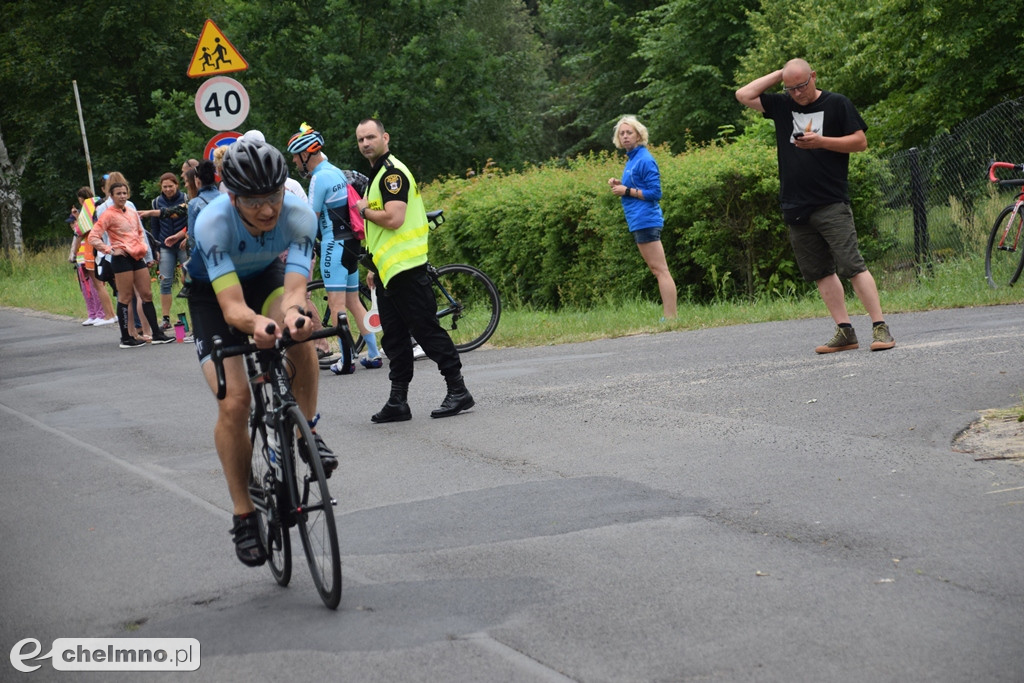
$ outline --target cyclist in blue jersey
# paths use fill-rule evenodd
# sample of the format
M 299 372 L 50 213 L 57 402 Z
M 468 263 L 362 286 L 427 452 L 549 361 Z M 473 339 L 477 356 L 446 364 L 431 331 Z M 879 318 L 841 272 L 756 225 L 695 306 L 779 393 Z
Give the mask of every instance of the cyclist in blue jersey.
M 216 393 L 216 372 L 210 358 L 213 337 L 219 335 L 227 346 L 242 344 L 251 336 L 259 348 L 270 348 L 286 329 L 295 340 L 308 339 L 313 326 L 303 307 L 315 237 L 316 217 L 302 201 L 283 190 L 288 167 L 282 154 L 274 147 L 258 141 L 241 140 L 231 145 L 224 157 L 221 175 L 228 192 L 210 202 L 195 221 L 195 245 L 188 266 L 192 281 L 189 303 L 197 352 L 206 381 Z M 250 405 L 249 385 L 241 356 L 224 360 L 227 396 L 219 402 L 214 438 L 233 504 L 233 536 L 238 558 L 249 566 L 264 564 L 267 555 L 259 539 L 256 517 L 248 489 L 251 453 L 247 424 Z M 306 416 L 316 416 L 318 368 L 312 344 L 298 344 L 287 351 L 288 361 L 294 368 L 292 389 L 298 405 Z M 337 458 L 314 429 L 313 433 L 328 476 L 337 466 Z
M 381 368 L 383 363 L 378 348 L 375 334 L 367 329 L 364 322 L 366 311 L 358 296 L 359 282 L 358 257 L 362 247 L 350 228 L 348 218 L 348 194 L 346 177 L 343 172 L 328 161 L 322 152 L 324 141 L 322 134 L 303 123 L 297 133 L 290 138 L 287 149 L 293 156 L 293 161 L 304 177 L 309 177 L 308 202 L 316 214 L 321 243 L 320 256 L 320 268 L 331 311 L 348 310 L 366 343 L 367 357 L 359 361 L 366 368 Z M 348 367 L 344 367 L 342 359 L 329 367 L 336 374 L 349 374 L 355 370 L 354 360 Z

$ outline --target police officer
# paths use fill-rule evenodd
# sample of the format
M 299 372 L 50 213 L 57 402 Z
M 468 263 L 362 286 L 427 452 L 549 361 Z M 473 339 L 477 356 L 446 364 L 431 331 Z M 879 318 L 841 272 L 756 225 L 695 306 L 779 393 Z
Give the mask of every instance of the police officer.
M 436 299 L 427 271 L 428 223 L 422 199 L 412 174 L 404 164 L 390 153 L 388 135 L 379 119 L 364 119 L 356 128 L 356 137 L 360 153 L 371 163 L 370 184 L 358 207 L 365 221 L 366 243 L 376 275 L 378 306 L 383 332 L 382 344 L 390 365 L 391 394 L 383 408 L 370 419 L 376 423 L 411 420 L 411 412 L 407 402 L 408 388 L 413 376 L 413 338 L 437 365 L 447 384 L 447 394 L 439 407 L 430 413 L 433 418 L 453 416 L 474 406 L 474 400 L 465 385 L 461 372 L 462 364 L 454 343 L 436 319 Z

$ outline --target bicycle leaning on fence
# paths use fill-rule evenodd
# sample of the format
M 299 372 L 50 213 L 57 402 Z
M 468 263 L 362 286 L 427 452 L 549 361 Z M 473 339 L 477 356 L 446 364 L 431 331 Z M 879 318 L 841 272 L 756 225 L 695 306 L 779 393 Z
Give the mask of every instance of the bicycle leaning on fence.
M 249 426 L 252 449 L 252 461 L 249 488 L 257 516 L 260 540 L 264 547 L 271 572 L 279 585 L 286 586 L 291 578 L 292 563 L 290 529 L 297 526 L 314 584 L 323 602 L 331 609 L 336 609 L 341 599 L 341 565 L 333 507 L 337 502 L 330 494 L 320 457 L 310 426 L 292 395 L 290 384 L 290 368 L 283 351 L 297 343 L 286 334 L 269 349 L 258 349 L 254 343 L 225 347 L 219 336 L 214 337 L 212 357 L 216 370 L 218 399 L 223 399 L 226 389 L 223 359 L 243 355 L 252 397 Z M 338 315 L 337 327 L 326 327 L 311 334 L 310 340 L 338 335 L 350 335 L 344 313 Z
M 1011 286 L 1018 280 L 1024 270 L 1024 242 L 1021 237 L 1024 230 L 1024 178 L 1010 179 L 999 179 L 996 174 L 996 169 L 1010 169 L 1015 171 L 1024 172 L 1024 164 L 993 161 L 989 164 L 988 177 L 991 182 L 996 183 L 1001 187 L 1020 187 L 1019 193 L 1014 203 L 1006 207 L 1000 212 L 993 225 L 986 245 L 985 258 L 985 274 L 990 287 Z
M 499 323 L 501 312 L 501 301 L 497 288 L 491 279 L 478 268 L 465 264 L 449 264 L 437 267 L 428 264 L 427 269 L 439 303 L 437 313 L 438 321 L 452 339 L 458 351 L 462 353 L 481 347 L 493 335 Z M 318 279 L 307 284 L 307 298 L 325 327 L 329 324 L 332 316 L 324 289 L 323 281 Z M 340 367 L 349 367 L 365 345 L 363 338 L 339 337 Z M 443 210 L 427 212 L 430 229 L 434 229 L 444 222 Z M 363 282 L 360 286 L 360 295 L 368 312 L 372 306 L 372 292 Z

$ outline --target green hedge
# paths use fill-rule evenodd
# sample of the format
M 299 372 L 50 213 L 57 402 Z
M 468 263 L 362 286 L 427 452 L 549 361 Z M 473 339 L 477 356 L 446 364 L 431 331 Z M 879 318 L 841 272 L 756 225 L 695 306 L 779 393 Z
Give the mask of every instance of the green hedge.
M 625 224 L 619 199 L 609 192 L 607 179 L 620 176 L 626 159 L 622 154 L 599 153 L 511 174 L 492 170 L 468 179 L 448 178 L 422 188 L 427 208 L 445 208 L 446 222 L 431 234 L 432 263 L 464 262 L 479 266 L 496 281 L 505 303 L 540 308 L 587 307 L 597 303 L 642 298 L 658 301 L 657 284 L 643 262 Z M 774 140 L 761 129 L 732 143 L 717 143 L 673 154 L 666 148 L 651 149 L 661 169 L 665 226 L 661 239 L 682 300 L 697 302 L 801 293 L 811 288 L 799 276 L 778 207 L 778 182 Z M 859 226 L 868 225 L 877 199 L 873 184 L 864 181 L 878 168 L 866 155 L 855 155 L 851 170 L 854 209 Z M 861 229 L 861 236 L 870 242 L 870 230 Z

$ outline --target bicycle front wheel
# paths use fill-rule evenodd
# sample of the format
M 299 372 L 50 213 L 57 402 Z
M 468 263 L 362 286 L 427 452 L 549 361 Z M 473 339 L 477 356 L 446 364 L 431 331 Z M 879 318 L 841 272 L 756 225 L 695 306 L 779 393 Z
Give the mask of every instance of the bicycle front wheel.
M 279 507 L 279 493 L 282 485 L 277 478 L 271 464 L 266 435 L 266 427 L 262 415 L 254 413 L 250 421 L 250 438 L 252 446 L 252 459 L 249 490 L 257 515 L 260 539 L 266 552 L 269 567 L 278 585 L 285 586 L 290 582 L 292 568 L 291 547 L 289 531 L 280 516 Z M 280 456 L 275 453 L 275 459 Z
M 340 554 L 333 508 L 334 502 L 328 489 L 319 453 L 307 422 L 300 410 L 292 405 L 283 417 L 291 439 L 297 496 L 296 518 L 300 535 L 313 581 L 322 600 L 331 609 L 336 609 L 342 597 Z M 296 432 L 302 438 L 295 438 Z
M 1024 217 L 1015 204 L 1004 208 L 995 220 L 987 242 L 985 256 L 985 274 L 990 287 L 1012 286 L 1019 278 L 1024 267 L 1024 244 L 1021 240 Z
M 475 267 L 463 264 L 450 264 L 436 268 L 435 284 L 439 292 L 437 317 L 440 324 L 448 332 L 459 352 L 467 352 L 482 346 L 493 334 L 497 328 L 501 312 L 501 302 L 496 286 L 482 271 Z

